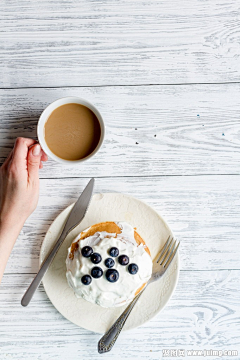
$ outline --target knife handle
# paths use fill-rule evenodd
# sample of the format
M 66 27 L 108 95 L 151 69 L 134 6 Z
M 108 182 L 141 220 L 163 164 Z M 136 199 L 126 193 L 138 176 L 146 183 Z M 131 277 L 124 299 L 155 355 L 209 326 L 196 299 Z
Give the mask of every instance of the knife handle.
M 21 305 L 25 307 L 26 306 L 28 305 L 31 300 L 41 281 L 45 273 L 50 265 L 58 250 L 66 236 L 67 235 L 64 229 L 58 240 L 51 251 L 47 257 L 43 262 L 37 274 L 28 288 L 25 293 L 21 301 Z

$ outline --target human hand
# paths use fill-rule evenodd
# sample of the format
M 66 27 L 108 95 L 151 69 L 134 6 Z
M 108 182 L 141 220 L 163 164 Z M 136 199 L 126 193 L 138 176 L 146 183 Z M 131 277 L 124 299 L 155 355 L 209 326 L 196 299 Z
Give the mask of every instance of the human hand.
M 40 145 L 35 143 L 37 142 L 32 139 L 24 138 L 17 138 L 14 147 L 0 169 L 0 225 L 9 228 L 15 226 L 20 231 L 24 223 L 29 216 L 35 209 L 37 205 L 39 196 L 39 168 L 42 168 L 42 161 L 46 161 L 48 159 L 46 154 L 41 149 Z

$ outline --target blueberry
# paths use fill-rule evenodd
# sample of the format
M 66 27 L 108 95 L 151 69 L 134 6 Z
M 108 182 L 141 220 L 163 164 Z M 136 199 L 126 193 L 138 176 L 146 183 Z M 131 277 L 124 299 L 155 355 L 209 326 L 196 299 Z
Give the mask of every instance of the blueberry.
M 128 269 L 129 273 L 133 275 L 137 273 L 138 271 L 138 265 L 133 263 L 131 263 L 128 267 Z
M 91 274 L 93 278 L 100 278 L 103 274 L 103 270 L 99 267 L 95 266 L 97 267 L 93 267 L 91 271 Z
M 106 264 L 104 265 L 108 268 L 112 268 L 115 264 L 115 261 L 111 258 L 107 258 L 104 263 Z
M 113 248 L 110 248 L 109 252 L 110 256 L 115 257 L 117 257 L 119 254 L 119 250 L 115 247 L 111 247 Z
M 93 250 L 90 246 L 86 246 L 82 248 L 81 252 L 84 257 L 90 257 L 92 255 L 93 251 Z
M 106 272 L 106 277 L 109 282 L 116 282 L 118 280 L 119 276 L 119 274 L 117 270 L 113 269 L 108 269 Z
M 81 278 L 81 282 L 85 285 L 89 285 L 92 281 L 92 279 L 90 275 L 85 275 Z
M 129 263 L 129 259 L 128 256 L 124 255 L 122 255 L 118 257 L 118 263 L 119 261 L 120 265 L 124 265 L 124 266 L 128 264 Z
M 92 253 L 91 258 L 92 263 L 97 264 L 101 262 L 102 258 L 100 254 L 98 253 Z

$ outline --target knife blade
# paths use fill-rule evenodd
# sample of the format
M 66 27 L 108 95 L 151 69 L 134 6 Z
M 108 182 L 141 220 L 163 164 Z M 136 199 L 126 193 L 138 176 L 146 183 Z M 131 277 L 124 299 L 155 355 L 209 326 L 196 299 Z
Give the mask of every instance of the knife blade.
M 21 303 L 22 306 L 27 306 L 31 300 L 43 277 L 60 247 L 66 237 L 83 219 L 86 213 L 92 196 L 95 181 L 93 177 L 89 182 L 73 207 L 66 222 L 61 234 L 51 251 L 47 257 L 43 262 L 37 274 L 22 298 Z

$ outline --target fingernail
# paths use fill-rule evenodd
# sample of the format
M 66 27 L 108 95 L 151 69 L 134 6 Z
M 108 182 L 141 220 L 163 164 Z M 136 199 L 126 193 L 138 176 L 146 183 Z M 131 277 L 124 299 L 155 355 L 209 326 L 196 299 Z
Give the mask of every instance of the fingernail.
M 39 156 L 40 155 L 40 151 L 41 151 L 40 145 L 36 144 L 38 145 L 36 145 L 33 147 L 33 151 L 32 152 L 34 156 Z

